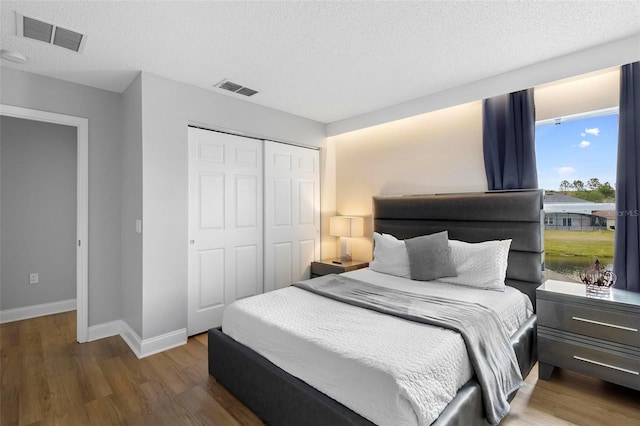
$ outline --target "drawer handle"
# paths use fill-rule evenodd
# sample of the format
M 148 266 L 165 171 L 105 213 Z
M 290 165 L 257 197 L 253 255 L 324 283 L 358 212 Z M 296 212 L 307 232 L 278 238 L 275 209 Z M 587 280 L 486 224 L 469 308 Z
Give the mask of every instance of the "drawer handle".
M 573 320 L 585 322 L 593 324 L 615 328 L 628 331 L 637 332 L 638 332 L 638 329 L 634 328 L 617 325 L 593 320 L 586 319 L 573 316 L 575 317 L 572 317 Z
M 577 356 L 573 356 L 573 358 L 581 361 L 590 363 L 616 370 L 635 375 L 640 375 L 640 372 L 626 369 L 608 364 L 585 358 Z

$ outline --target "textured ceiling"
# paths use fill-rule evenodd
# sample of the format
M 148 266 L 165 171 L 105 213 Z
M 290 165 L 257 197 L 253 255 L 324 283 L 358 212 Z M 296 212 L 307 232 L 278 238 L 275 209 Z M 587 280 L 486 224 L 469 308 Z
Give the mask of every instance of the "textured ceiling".
M 1 44 L 3 49 L 20 51 L 31 59 L 28 64 L 19 65 L 3 60 L 1 65 L 121 93 L 140 70 L 216 91 L 212 86 L 224 78 L 260 91 L 256 96 L 243 99 L 326 123 L 337 121 L 611 41 L 640 33 L 640 1 L 473 1 L 365 2 L 307 1 L 303 2 L 135 1 L 51 1 L 43 2 L 2 0 L 1 5 Z M 89 35 L 83 55 L 54 46 L 16 36 L 14 11 Z

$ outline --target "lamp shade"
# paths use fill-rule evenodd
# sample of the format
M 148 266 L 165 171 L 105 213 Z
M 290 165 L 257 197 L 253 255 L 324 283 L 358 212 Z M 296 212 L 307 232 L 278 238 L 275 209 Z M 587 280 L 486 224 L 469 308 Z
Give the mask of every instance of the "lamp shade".
M 345 216 L 335 216 L 330 218 L 330 235 L 341 237 L 359 237 L 363 236 L 363 217 Z

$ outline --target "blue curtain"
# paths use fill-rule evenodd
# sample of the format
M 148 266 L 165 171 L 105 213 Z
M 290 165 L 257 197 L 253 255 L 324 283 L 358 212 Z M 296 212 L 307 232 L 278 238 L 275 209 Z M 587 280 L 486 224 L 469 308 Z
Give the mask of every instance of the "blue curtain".
M 489 190 L 524 189 L 538 188 L 535 151 L 535 113 L 533 88 L 484 100 L 483 105 L 483 145 L 485 168 Z
M 618 150 L 616 192 L 616 204 L 617 216 L 615 228 L 614 263 L 614 271 L 618 277 L 615 287 L 637 292 L 640 292 L 640 169 L 640 61 L 632 64 L 624 65 L 621 69 Z

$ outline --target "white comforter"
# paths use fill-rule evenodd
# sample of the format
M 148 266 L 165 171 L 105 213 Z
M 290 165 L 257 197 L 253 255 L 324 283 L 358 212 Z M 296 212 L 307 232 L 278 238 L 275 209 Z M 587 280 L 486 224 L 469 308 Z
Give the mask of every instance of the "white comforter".
M 472 377 L 473 373 L 462 338 L 457 332 L 416 323 L 334 301 L 295 287 L 290 287 L 235 302 L 224 311 L 223 332 L 262 355 L 273 363 L 378 425 L 430 425 L 456 394 L 458 389 Z M 417 293 L 430 294 L 480 303 L 494 309 L 511 335 L 532 314 L 530 299 L 510 286 L 503 292 L 480 290 L 438 282 L 420 282 L 363 269 L 345 274 L 355 279 Z

